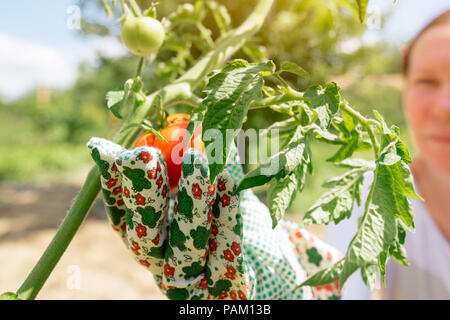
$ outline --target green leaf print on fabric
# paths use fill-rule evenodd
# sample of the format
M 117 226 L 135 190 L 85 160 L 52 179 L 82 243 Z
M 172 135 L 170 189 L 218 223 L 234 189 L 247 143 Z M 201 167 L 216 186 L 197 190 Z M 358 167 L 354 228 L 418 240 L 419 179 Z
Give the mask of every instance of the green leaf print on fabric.
M 201 263 L 197 261 L 191 264 L 193 265 L 185 267 L 182 269 L 185 274 L 184 278 L 187 280 L 187 279 L 195 277 L 202 273 L 204 271 L 204 267 Z
M 164 258 L 164 253 L 165 245 L 158 247 L 152 247 L 150 251 L 148 252 L 148 256 L 151 256 L 156 258 L 160 258 L 160 259 Z
M 320 263 L 323 258 L 315 247 L 312 248 L 307 250 L 306 251 L 306 252 L 308 256 L 308 261 L 314 264 L 319 267 L 320 265 Z
M 177 198 L 177 209 L 180 214 L 184 215 L 187 219 L 192 219 L 193 215 L 192 216 L 193 205 L 193 201 L 191 197 L 189 196 L 185 187 L 182 188 L 182 189 L 178 191 Z
M 168 247 L 167 245 L 164 253 L 164 255 L 166 259 L 169 258 L 173 257 L 174 255 L 174 253 L 172 247 L 169 245 Z
M 210 231 L 204 227 L 200 226 L 195 229 L 190 231 L 190 234 L 193 239 L 193 243 L 195 248 L 200 249 L 204 249 L 206 246 L 210 233 Z
M 180 229 L 178 225 L 178 222 L 174 219 L 171 225 L 170 234 L 170 245 L 173 247 L 177 247 L 182 251 L 186 251 L 186 245 L 185 247 L 186 237 Z
M 212 210 L 213 215 L 215 218 L 219 218 L 220 216 L 220 209 L 219 205 L 221 197 L 220 197 L 217 193 L 215 201 L 213 205 Z
M 103 178 L 109 180 L 111 177 L 110 173 L 108 171 L 109 167 L 109 163 L 107 161 L 103 160 L 100 158 L 100 154 L 97 148 L 93 148 L 91 154 L 93 159 L 97 165 L 101 174 Z
M 156 212 L 156 211 L 153 207 L 149 206 L 143 208 L 141 207 L 137 207 L 136 210 L 141 214 L 142 218 L 142 223 L 147 226 L 151 228 L 154 228 L 159 220 L 161 216 L 161 211 Z
M 183 177 L 186 178 L 191 175 L 193 174 L 194 170 L 194 157 L 193 153 L 190 153 L 190 159 L 189 163 L 183 163 L 182 168 L 183 173 Z
M 126 222 L 129 230 L 133 230 L 134 228 L 133 219 L 132 221 L 133 216 L 133 212 L 127 208 L 126 211 Z
M 102 188 L 102 192 L 104 200 L 108 205 L 112 205 L 116 203 L 116 200 L 112 197 L 110 196 L 112 192 L 104 188 Z
M 173 288 L 167 290 L 166 294 L 169 300 L 184 300 L 188 299 L 189 295 L 188 291 L 186 289 L 180 288 Z
M 111 222 L 116 226 L 120 224 L 121 219 L 125 214 L 125 210 L 117 208 L 118 207 L 112 207 L 106 206 L 108 215 L 109 215 Z
M 201 174 L 203 178 L 206 178 L 208 176 L 209 172 L 209 168 L 207 160 L 205 157 L 198 157 L 194 166 L 199 169 Z
M 184 158 L 184 162 L 182 166 L 183 176 L 185 178 L 193 174 L 194 170 L 194 167 L 200 170 L 200 172 L 203 178 L 205 178 L 208 176 L 209 170 L 207 159 L 198 152 L 194 150 L 189 150 L 187 156 L 186 154 Z M 186 161 L 186 157 L 190 157 L 189 161 L 187 163 Z
M 133 187 L 138 193 L 144 189 L 150 189 L 151 187 L 151 183 L 145 177 L 145 171 L 140 169 L 133 169 L 125 166 L 122 173 L 128 178 L 132 181 Z
M 236 215 L 236 220 L 237 222 L 235 226 L 233 228 L 233 232 L 237 235 L 242 237 L 242 225 L 243 227 L 242 216 L 239 214 Z
M 217 281 L 214 287 L 209 287 L 209 292 L 212 296 L 216 297 L 220 295 L 223 292 L 228 292 L 232 285 L 231 281 L 227 280 L 220 280 L 218 281 Z

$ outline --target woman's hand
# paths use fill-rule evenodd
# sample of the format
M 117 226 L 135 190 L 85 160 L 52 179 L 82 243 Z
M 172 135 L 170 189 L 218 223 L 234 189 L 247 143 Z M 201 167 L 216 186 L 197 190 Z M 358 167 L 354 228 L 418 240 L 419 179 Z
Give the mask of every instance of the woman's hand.
M 169 299 L 247 299 L 250 286 L 241 252 L 242 236 L 241 222 L 236 219 L 239 208 L 239 195 L 231 195 L 236 186 L 229 174 L 225 171 L 218 176 L 216 185 L 210 184 L 207 158 L 195 149 L 188 149 L 183 156 L 182 174 L 174 201 L 169 201 L 169 184 L 166 164 L 159 150 L 151 147 L 144 147 L 128 150 L 104 139 L 92 138 L 88 144 L 93 158 L 100 169 L 103 195 L 112 226 L 118 232 L 136 260 L 142 265 L 152 272 L 160 288 Z

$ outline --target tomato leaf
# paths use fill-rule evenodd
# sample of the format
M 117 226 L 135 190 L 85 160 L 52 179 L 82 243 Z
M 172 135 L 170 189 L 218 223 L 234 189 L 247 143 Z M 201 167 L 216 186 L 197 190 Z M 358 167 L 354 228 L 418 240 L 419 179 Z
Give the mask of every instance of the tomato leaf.
M 287 145 L 279 152 L 271 157 L 257 168 L 246 174 L 235 191 L 235 194 L 243 190 L 262 185 L 268 182 L 278 175 L 278 177 L 283 176 L 292 172 L 300 165 L 306 165 L 307 171 L 311 172 L 312 170 L 310 152 L 307 138 L 302 131 L 302 127 L 297 127 L 292 137 Z
M 340 277 L 342 273 L 344 264 L 344 260 L 342 259 L 337 262 L 331 266 L 320 271 L 311 276 L 298 286 L 297 288 L 304 286 L 316 286 L 325 285 L 337 281 Z
M 333 188 L 317 200 L 305 214 L 300 225 L 305 226 L 315 224 L 328 224 L 333 220 L 336 224 L 351 215 L 355 200 L 360 200 L 364 180 L 362 175 L 370 168 L 364 167 L 360 167 L 353 169 L 338 177 L 330 179 L 324 183 L 324 187 Z
M 294 62 L 286 61 L 284 62 L 282 62 L 280 68 L 279 73 L 283 72 L 287 72 L 292 73 L 304 78 L 308 78 L 309 77 L 309 73 L 301 67 L 295 63 Z
M 280 179 L 272 179 L 269 184 L 268 191 L 268 205 L 272 219 L 272 228 L 275 228 L 278 223 L 283 217 L 285 212 L 295 198 L 299 182 L 295 173 L 293 172 Z
M 113 114 L 113 115 L 119 119 L 122 119 L 120 112 L 124 98 L 125 92 L 124 94 L 124 90 L 118 90 L 114 91 L 111 91 L 107 92 L 106 96 L 107 106 Z
M 329 127 L 331 121 L 334 115 L 338 112 L 339 108 L 340 99 L 339 90 L 338 86 L 334 82 L 326 84 L 325 89 L 318 85 L 317 86 L 313 86 L 307 89 L 304 94 L 304 97 L 309 99 L 312 108 L 317 112 L 321 128 L 325 129 Z
M 275 68 L 273 62 L 259 63 L 249 63 L 244 60 L 234 60 L 221 70 L 212 73 L 207 85 L 204 87 L 204 91 L 207 95 L 202 102 L 202 106 L 206 108 L 202 124 L 202 139 L 205 144 L 205 150 L 208 156 L 210 171 L 210 178 L 212 182 L 219 173 L 224 168 L 230 149 L 230 145 L 242 125 L 251 101 L 261 99 L 263 96 L 262 90 L 263 84 L 263 79 L 262 72 L 273 72 Z M 222 154 L 212 156 L 211 147 L 217 146 L 218 142 L 222 143 L 221 150 L 213 150 Z M 212 130 L 217 130 L 214 139 L 210 137 Z
M 305 184 L 306 178 L 306 173 L 308 172 L 309 162 L 305 161 L 296 167 L 294 171 L 280 178 L 276 177 L 270 181 L 268 192 L 268 205 L 272 220 L 272 228 L 276 227 L 279 221 L 283 218 L 286 211 L 295 199 L 297 192 L 302 190 Z
M 351 157 L 358 147 L 359 143 L 359 135 L 357 131 L 353 131 L 351 136 L 346 140 L 344 145 L 342 145 L 338 151 L 333 156 L 328 159 L 327 160 L 327 161 L 332 162 L 340 162 L 350 157 Z
M 374 174 L 374 179 L 367 198 L 364 212 L 357 233 L 351 242 L 346 254 L 343 273 L 340 280 L 341 287 L 348 278 L 356 269 L 365 267 L 370 264 L 378 264 L 384 276 L 384 265 L 387 258 L 379 259 L 383 252 L 399 242 L 397 220 L 401 220 L 410 231 L 414 230 L 412 209 L 408 197 L 418 198 L 413 187 L 410 170 L 397 153 L 394 141 L 386 145 L 376 163 L 376 168 Z M 367 269 L 365 281 L 367 285 L 372 285 Z

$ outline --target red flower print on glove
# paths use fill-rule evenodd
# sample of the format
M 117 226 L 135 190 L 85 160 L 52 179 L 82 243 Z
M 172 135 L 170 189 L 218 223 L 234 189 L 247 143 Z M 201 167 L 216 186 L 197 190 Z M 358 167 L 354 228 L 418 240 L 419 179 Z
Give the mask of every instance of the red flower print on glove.
M 216 225 L 214 223 L 213 225 L 212 223 L 211 228 L 210 230 L 213 235 L 216 236 L 218 232 L 218 229 Z
M 169 264 L 165 264 L 164 267 L 164 274 L 166 277 L 170 277 L 174 276 L 174 274 L 175 268 L 170 266 Z
M 147 267 L 150 265 L 149 262 L 148 262 L 145 260 L 140 260 L 139 263 L 144 266 Z
M 156 184 L 157 182 L 158 188 L 161 188 L 161 186 L 163 182 L 162 176 L 159 176 L 161 177 L 157 180 Z
M 202 191 L 198 183 L 194 183 L 192 186 L 192 192 L 194 197 L 200 199 L 201 199 Z
M 230 250 L 228 249 L 223 251 L 224 257 L 224 259 L 230 262 L 233 262 L 234 261 L 234 257 Z
M 224 194 L 220 200 L 222 204 L 222 207 L 225 207 L 229 205 L 230 203 L 230 198 L 229 196 L 225 194 L 225 196 Z
M 208 285 L 207 282 L 207 278 L 208 277 L 204 276 L 201 281 L 200 284 L 201 285 L 199 285 L 202 290 L 206 290 Z
M 147 231 L 145 226 L 139 224 L 137 228 L 136 229 L 137 236 L 140 238 L 147 235 Z
M 240 299 L 243 300 L 247 300 L 247 298 L 243 291 L 239 290 L 238 293 Z
M 153 170 L 148 170 L 147 172 L 149 180 L 150 179 L 156 179 L 157 175 L 157 171 L 156 168 L 151 169 Z
M 132 242 L 132 246 L 131 250 L 137 255 L 140 255 L 139 248 L 140 250 L 140 247 L 138 243 L 134 241 Z
M 219 180 L 217 186 L 218 186 L 218 190 L 221 191 L 227 190 L 226 189 L 225 182 L 223 180 Z
M 116 195 L 122 192 L 122 190 L 121 186 L 117 186 L 119 187 L 114 188 L 112 193 L 115 195 Z
M 233 242 L 231 248 L 231 249 L 236 256 L 240 255 L 241 253 L 241 247 L 239 243 Z
M 211 252 L 215 251 L 217 249 L 217 245 L 215 241 L 213 239 L 209 239 L 209 247 Z
M 110 188 L 114 187 L 116 184 L 118 180 L 119 179 L 110 178 L 112 179 L 109 179 L 106 183 L 107 187 Z
M 227 292 L 222 292 L 221 294 L 220 292 L 219 299 L 221 299 L 221 300 L 226 298 L 228 296 Z
M 139 159 L 141 159 L 144 163 L 148 163 L 151 159 L 152 161 L 152 157 L 149 152 L 141 152 L 140 156 L 139 154 Z
M 159 244 L 160 236 L 159 234 L 155 237 L 156 238 L 151 241 L 156 245 L 158 245 Z
M 136 202 L 139 206 L 140 205 L 144 206 L 145 204 L 145 198 L 141 195 L 138 193 L 136 196 Z

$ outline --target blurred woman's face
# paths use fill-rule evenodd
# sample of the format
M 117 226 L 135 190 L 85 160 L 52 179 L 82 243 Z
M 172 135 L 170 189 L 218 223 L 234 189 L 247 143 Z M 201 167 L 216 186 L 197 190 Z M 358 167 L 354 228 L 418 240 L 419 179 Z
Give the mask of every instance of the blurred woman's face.
M 408 73 L 406 77 L 406 88 L 403 101 L 404 109 L 420 155 L 433 167 L 439 171 L 450 175 L 450 23 L 433 27 L 421 35 L 415 44 L 410 55 Z

